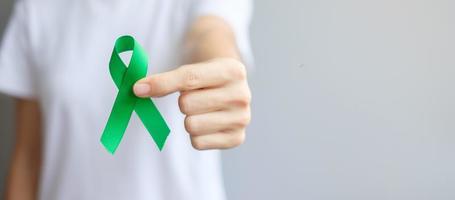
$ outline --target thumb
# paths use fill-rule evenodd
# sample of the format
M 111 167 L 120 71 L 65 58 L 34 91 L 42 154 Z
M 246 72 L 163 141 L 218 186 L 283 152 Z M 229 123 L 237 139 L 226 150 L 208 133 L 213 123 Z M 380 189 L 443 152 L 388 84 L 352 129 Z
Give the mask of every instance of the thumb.
M 159 97 L 163 96 L 179 91 L 180 86 L 179 85 L 178 74 L 178 70 L 174 70 L 166 72 L 149 76 L 137 81 L 133 87 L 134 94 L 139 97 Z

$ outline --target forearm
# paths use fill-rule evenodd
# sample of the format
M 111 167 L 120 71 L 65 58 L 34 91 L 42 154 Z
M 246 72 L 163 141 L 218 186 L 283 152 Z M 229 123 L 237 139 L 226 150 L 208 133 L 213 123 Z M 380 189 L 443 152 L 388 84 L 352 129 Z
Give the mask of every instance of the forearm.
M 28 151 L 20 150 L 15 150 L 10 167 L 7 183 L 6 198 L 8 200 L 31 200 L 36 199 L 37 188 L 38 174 L 38 168 L 35 158 L 32 157 Z
M 20 100 L 18 99 L 16 107 L 16 141 L 7 181 L 6 196 L 6 200 L 31 200 L 36 199 L 37 195 L 38 184 L 41 161 L 41 143 L 40 118 L 38 106 L 36 102 Z
M 230 26 L 221 18 L 214 16 L 205 16 L 199 18 L 193 23 L 188 32 L 185 43 L 185 60 L 191 63 L 200 62 L 216 58 L 233 58 L 239 60 L 240 58 L 234 34 Z

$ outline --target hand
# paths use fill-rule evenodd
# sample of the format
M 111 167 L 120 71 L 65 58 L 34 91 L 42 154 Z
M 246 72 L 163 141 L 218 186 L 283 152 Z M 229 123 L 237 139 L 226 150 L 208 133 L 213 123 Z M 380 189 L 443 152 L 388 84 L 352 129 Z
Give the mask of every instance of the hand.
M 245 129 L 250 121 L 250 107 L 251 95 L 247 80 L 246 71 L 244 65 L 235 59 L 230 59 L 224 58 L 211 60 L 206 62 L 181 66 L 175 70 L 150 76 L 138 81 L 134 87 L 135 94 L 140 97 L 158 97 L 179 91 L 180 92 L 179 105 L 181 112 L 186 115 L 185 122 L 185 128 L 190 135 L 193 148 L 200 150 L 213 149 L 223 149 L 235 147 L 243 143 L 245 138 Z

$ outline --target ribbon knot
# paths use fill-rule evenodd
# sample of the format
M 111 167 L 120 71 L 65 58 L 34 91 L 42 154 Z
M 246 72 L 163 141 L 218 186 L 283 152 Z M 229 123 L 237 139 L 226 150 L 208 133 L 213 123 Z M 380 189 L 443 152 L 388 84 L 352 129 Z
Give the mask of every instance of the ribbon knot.
M 122 36 L 116 40 L 113 52 L 110 59 L 109 68 L 111 76 L 119 91 L 114 102 L 114 104 L 101 138 L 101 142 L 110 153 L 114 154 L 123 137 L 125 131 L 127 127 L 133 111 L 135 111 L 150 134 L 155 142 L 159 150 L 161 151 L 169 134 L 170 130 L 165 121 L 153 102 L 150 98 L 140 98 L 134 95 L 133 89 L 134 83 L 147 75 L 148 59 L 145 51 L 132 36 Z M 124 63 L 120 57 L 120 53 L 132 50 L 132 55 L 128 66 Z

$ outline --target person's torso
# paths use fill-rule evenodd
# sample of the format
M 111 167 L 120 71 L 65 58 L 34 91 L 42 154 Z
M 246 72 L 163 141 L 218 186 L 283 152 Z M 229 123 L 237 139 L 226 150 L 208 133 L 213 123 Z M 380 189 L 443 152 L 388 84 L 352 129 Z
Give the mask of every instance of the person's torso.
M 180 64 L 180 48 L 189 22 L 188 14 L 191 4 L 190 0 L 131 0 L 127 1 L 113 0 L 46 0 L 28 2 L 31 39 L 34 51 L 35 86 L 43 113 L 44 133 L 44 160 L 42 169 L 40 189 L 40 198 L 48 200 L 59 199 L 108 199 L 112 200 L 129 199 L 184 199 L 188 200 L 223 199 L 224 194 L 219 168 L 218 151 L 199 152 L 193 149 L 183 126 L 183 116 L 178 109 L 177 94 L 153 100 L 169 125 L 171 133 L 161 153 L 134 112 L 124 136 L 115 155 L 111 155 L 104 149 L 99 140 L 118 91 L 110 76 L 108 65 L 113 46 L 116 38 L 126 34 L 134 36 L 149 54 L 149 64 L 148 73 L 153 74 L 173 69 Z

